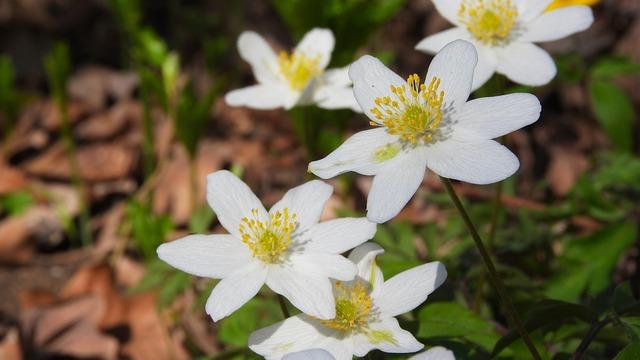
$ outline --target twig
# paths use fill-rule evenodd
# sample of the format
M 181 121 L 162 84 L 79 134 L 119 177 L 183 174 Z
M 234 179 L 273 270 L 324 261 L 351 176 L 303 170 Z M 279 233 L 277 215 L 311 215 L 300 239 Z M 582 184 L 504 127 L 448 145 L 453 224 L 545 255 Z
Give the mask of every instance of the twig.
M 587 334 L 578 347 L 572 356 L 571 360 L 577 360 L 581 359 L 583 354 L 584 354 L 591 343 L 596 337 L 599 332 L 607 325 L 611 322 L 611 318 L 608 317 L 602 320 L 594 322 L 589 330 Z

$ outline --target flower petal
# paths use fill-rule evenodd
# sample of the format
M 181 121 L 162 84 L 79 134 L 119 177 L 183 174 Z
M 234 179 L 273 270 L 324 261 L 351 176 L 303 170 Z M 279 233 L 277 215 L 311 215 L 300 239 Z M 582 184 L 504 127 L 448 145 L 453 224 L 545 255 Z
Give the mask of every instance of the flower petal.
M 312 349 L 310 350 L 306 350 L 288 354 L 283 357 L 282 360 L 335 360 L 334 356 L 325 350 L 321 349 Z
M 493 97 L 475 99 L 466 103 L 459 111 L 456 115 L 458 122 L 455 126 L 457 131 L 461 130 L 483 139 L 493 139 L 509 133 L 531 124 L 538 120 L 540 116 L 541 108 L 539 100 L 533 94 L 520 93 Z
M 246 245 L 231 235 L 191 235 L 183 238 L 160 245 L 157 250 L 158 257 L 170 265 L 180 270 L 197 276 L 213 278 L 224 278 L 240 268 L 252 262 L 253 259 L 250 251 Z
M 318 64 L 321 69 L 325 69 L 329 63 L 331 58 L 335 43 L 335 39 L 332 30 L 316 28 L 308 32 L 304 36 L 297 46 L 295 50 L 296 53 L 301 53 L 310 58 L 317 58 L 319 62 Z
M 351 86 L 352 82 L 349 76 L 349 65 L 344 67 L 340 68 L 329 69 L 324 72 L 321 78 L 322 83 L 328 86 Z
M 447 274 L 445 267 L 441 262 L 432 262 L 409 269 L 393 277 L 386 281 L 377 289 L 373 300 L 380 311 L 382 317 L 393 317 L 413 310 L 425 301 L 429 295 L 445 281 Z
M 422 51 L 429 54 L 434 54 L 442 50 L 445 46 L 453 41 L 460 39 L 468 40 L 469 38 L 468 32 L 464 29 L 459 27 L 454 27 L 427 37 L 419 42 L 415 47 L 416 50 Z
M 479 44 L 474 44 L 478 53 L 478 63 L 474 71 L 472 91 L 476 90 L 486 83 L 493 75 L 496 71 L 497 67 L 497 58 L 494 50 L 483 45 Z
M 320 319 L 330 319 L 335 317 L 335 301 L 333 295 L 331 283 L 327 277 L 320 276 L 312 274 L 304 274 L 300 273 L 294 268 L 287 265 L 281 266 L 274 266 L 269 269 L 269 273 L 266 280 L 266 284 L 275 292 L 282 295 L 286 298 L 297 308 L 305 313 Z
M 354 279 L 357 273 L 357 268 L 352 262 L 340 255 L 333 254 L 329 254 L 322 252 L 313 252 L 305 251 L 304 253 L 296 254 L 291 257 L 292 266 L 295 268 L 294 270 L 304 274 L 344 281 L 350 281 Z
M 355 263 L 358 269 L 358 277 L 368 282 L 375 291 L 384 281 L 383 275 L 376 263 L 376 256 L 385 252 L 378 244 L 371 242 L 367 242 L 355 248 L 349 255 L 348 259 L 354 263 Z
M 275 84 L 280 83 L 280 79 L 278 75 L 279 66 L 277 60 L 277 56 L 269 44 L 265 41 L 263 37 L 256 33 L 251 31 L 245 31 L 238 37 L 237 46 L 241 57 L 251 65 L 254 75 L 259 83 L 268 84 Z
M 474 142 L 452 138 L 429 147 L 427 154 L 427 167 L 439 175 L 448 178 L 475 184 L 488 184 L 498 182 L 512 175 L 519 167 L 519 162 L 515 155 L 502 145 L 492 140 L 486 140 Z
M 437 346 L 438 347 L 433 347 L 428 350 L 416 355 L 412 356 L 407 360 L 455 360 L 455 356 L 453 352 L 443 347 Z
M 389 135 L 385 128 L 376 128 L 359 132 L 353 135 L 335 150 L 324 158 L 320 160 L 314 161 L 309 164 L 309 171 L 321 178 L 326 179 L 334 177 L 345 172 L 352 171 L 365 175 L 374 175 L 389 162 L 375 156 L 377 150 L 385 148 L 389 146 L 396 146 L 400 149 L 397 136 Z M 397 157 L 402 156 L 402 151 L 400 151 Z
M 345 86 L 330 86 L 326 85 L 324 86 L 319 86 L 314 93 L 314 101 L 318 107 L 331 110 L 338 109 L 351 109 L 352 111 L 361 113 L 362 109 L 356 100 L 351 85 Z
M 439 14 L 453 24 L 459 24 L 458 18 L 458 14 L 462 0 L 432 0 Z
M 369 332 L 354 336 L 354 342 L 359 341 L 367 341 L 375 348 L 387 353 L 412 353 L 420 350 L 425 346 L 419 343 L 411 333 L 401 328 L 398 322 L 395 318 L 389 318 L 370 325 Z
M 417 150 L 411 150 L 408 155 L 392 162 L 388 165 L 374 177 L 367 201 L 367 218 L 371 221 L 378 223 L 383 223 L 391 219 L 398 214 L 409 201 L 420 185 L 425 175 L 425 170 L 426 160 L 422 152 Z
M 543 14 L 526 25 L 526 31 L 518 41 L 537 42 L 555 41 L 584 30 L 590 27 L 594 20 L 593 13 L 589 7 L 585 6 L 570 6 L 551 11 Z
M 500 51 L 497 72 L 504 74 L 511 80 L 522 85 L 535 86 L 541 86 L 547 84 L 555 77 L 557 70 L 554 61 L 546 51 L 531 43 L 521 43 L 515 42 Z
M 321 251 L 326 253 L 339 254 L 347 251 L 365 242 L 373 237 L 376 232 L 376 224 L 371 222 L 365 218 L 340 218 L 323 222 L 311 227 L 308 233 L 304 237 L 309 239 L 305 244 L 305 251 Z
M 238 272 L 221 280 L 214 288 L 206 304 L 206 311 L 211 317 L 213 321 L 217 321 L 229 315 L 239 308 L 256 295 L 265 282 L 267 272 L 257 264 L 242 272 Z
M 473 74 L 477 63 L 478 57 L 477 52 L 473 44 L 464 40 L 455 40 L 444 47 L 434 58 L 430 65 L 425 79 L 426 83 L 430 82 L 432 78 L 437 77 L 441 80 L 440 90 L 444 92 L 444 103 L 446 107 L 452 106 L 457 107 L 465 103 L 470 94 L 473 81 Z
M 253 208 L 258 210 L 258 220 L 263 221 L 268 220 L 268 215 L 262 204 L 248 186 L 229 171 L 223 170 L 212 173 L 207 176 L 207 201 L 215 213 L 219 222 L 228 231 L 238 239 L 242 238 L 239 231 L 239 226 L 243 217 L 251 217 Z
M 333 187 L 319 180 L 313 180 L 289 190 L 270 210 L 270 214 L 274 214 L 276 211 L 280 211 L 287 207 L 290 213 L 296 214 L 297 227 L 294 233 L 300 233 L 305 231 L 314 225 L 318 223 L 326 202 L 330 197 L 333 191 Z
M 225 102 L 231 106 L 243 106 L 260 110 L 267 110 L 281 108 L 290 108 L 297 102 L 297 96 L 292 93 L 285 87 L 278 85 L 254 85 L 248 87 L 231 91 L 225 95 Z
M 376 58 L 368 55 L 365 55 L 352 64 L 349 69 L 349 75 L 354 85 L 354 95 L 361 108 L 368 117 L 373 121 L 379 122 L 371 111 L 372 108 L 376 107 L 375 99 L 379 97 L 390 96 L 391 94 L 390 85 L 399 86 L 406 85 L 406 81 L 389 69 Z
M 519 20 L 525 23 L 527 23 L 541 15 L 554 0 L 521 0 L 516 2 L 518 8 L 519 16 Z

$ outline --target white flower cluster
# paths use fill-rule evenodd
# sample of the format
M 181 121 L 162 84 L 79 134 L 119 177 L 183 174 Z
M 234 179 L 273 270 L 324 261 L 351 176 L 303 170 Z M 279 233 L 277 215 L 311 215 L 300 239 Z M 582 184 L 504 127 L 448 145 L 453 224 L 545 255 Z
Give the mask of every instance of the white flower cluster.
M 174 267 L 198 276 L 220 279 L 206 303 L 206 311 L 215 322 L 229 315 L 255 296 L 264 284 L 303 312 L 251 334 L 249 348 L 268 359 L 350 359 L 375 349 L 391 353 L 413 353 L 424 348 L 411 333 L 401 328 L 395 317 L 419 307 L 444 281 L 448 273 L 439 261 L 414 267 L 385 281 L 375 259 L 384 249 L 369 241 L 375 234 L 376 224 L 388 221 L 399 213 L 420 186 L 427 168 L 440 176 L 476 184 L 496 183 L 510 176 L 520 167 L 517 157 L 494 139 L 538 121 L 542 106 L 534 95 L 522 93 L 469 100 L 470 93 L 489 79 L 494 72 L 505 74 L 510 80 L 527 85 L 544 85 L 555 76 L 555 66 L 548 54 L 531 43 L 554 40 L 589 27 L 593 19 L 589 8 L 578 6 L 543 13 L 550 0 L 434 0 L 437 10 L 458 27 L 427 38 L 417 45 L 418 50 L 437 53 L 423 79 L 414 74 L 405 81 L 372 56 L 364 56 L 345 69 L 326 70 L 335 43 L 331 30 L 315 29 L 307 33 L 293 52 L 276 54 L 263 38 L 252 32 L 243 32 L 238 41 L 239 54 L 251 65 L 258 84 L 226 94 L 227 104 L 265 109 L 311 104 L 330 109 L 348 108 L 365 113 L 374 128 L 355 134 L 326 158 L 309 163 L 309 170 L 324 180 L 349 171 L 375 176 L 367 201 L 367 218 L 345 218 L 319 222 L 323 208 L 332 193 L 332 187 L 316 179 L 288 191 L 268 212 L 246 184 L 228 171 L 218 171 L 207 177 L 207 200 L 229 235 L 193 235 L 159 246 L 158 256 Z M 410 359 L 455 359 L 452 351 L 436 346 Z

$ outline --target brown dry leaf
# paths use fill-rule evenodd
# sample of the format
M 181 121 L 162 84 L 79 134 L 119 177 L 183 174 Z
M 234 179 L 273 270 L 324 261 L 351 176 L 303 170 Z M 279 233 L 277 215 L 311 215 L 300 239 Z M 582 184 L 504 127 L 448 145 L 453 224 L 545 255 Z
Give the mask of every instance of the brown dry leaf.
M 82 147 L 77 150 L 77 156 L 81 175 L 86 181 L 93 182 L 108 181 L 126 177 L 135 169 L 137 161 L 136 156 L 136 151 L 133 149 L 118 143 L 110 143 L 106 144 L 96 144 Z M 57 144 L 41 155 L 34 159 L 26 163 L 24 167 L 27 172 L 34 175 L 68 180 L 70 177 L 70 165 L 62 144 Z
M 0 360 L 19 360 L 23 359 L 18 329 L 12 327 L 7 333 L 4 338 L 0 339 Z
M 63 333 L 47 346 L 47 350 L 52 353 L 69 355 L 80 358 L 95 358 L 107 360 L 114 360 L 118 358 L 119 343 L 116 338 L 100 333 L 94 325 L 82 320 Z
M 57 105 L 54 100 L 47 100 L 41 108 L 41 118 L 40 125 L 49 131 L 55 131 L 61 128 L 61 114 Z M 89 107 L 82 103 L 78 102 L 69 102 L 67 110 L 68 118 L 70 123 L 74 124 L 91 113 Z
M 124 215 L 124 204 L 120 203 L 115 206 L 100 219 L 100 226 L 101 230 L 96 242 L 96 244 L 93 248 L 94 257 L 99 260 L 103 259 L 108 256 L 108 254 L 121 244 L 125 244 L 126 240 L 119 235 L 118 231 Z
M 126 125 L 132 121 L 140 117 L 140 107 L 138 103 L 130 101 L 125 101 L 116 104 L 106 112 L 102 112 L 90 117 L 79 124 L 75 129 L 75 135 L 79 138 L 88 141 L 94 141 L 105 140 L 113 137 L 125 129 Z
M 554 148 L 551 152 L 551 160 L 547 172 L 546 177 L 549 182 L 552 191 L 559 196 L 564 196 L 572 189 L 580 175 L 588 168 L 588 160 L 584 154 L 569 148 Z
M 138 78 L 135 73 L 127 72 L 118 72 L 107 68 L 96 66 L 90 66 L 76 72 L 69 81 L 68 86 L 68 91 L 71 98 L 85 103 L 93 110 L 100 110 L 106 105 L 109 98 L 118 101 L 131 97 L 135 89 L 138 85 Z
M 26 185 L 27 181 L 25 176 L 22 171 L 5 163 L 4 161 L 0 159 L 0 195 L 5 194 L 23 189 Z
M 42 206 L 36 206 L 27 210 L 24 214 L 7 218 L 0 223 L 0 263 L 23 263 L 29 261 L 33 255 L 35 244 L 54 244 L 59 242 L 63 236 L 61 223 L 57 216 L 50 208 Z

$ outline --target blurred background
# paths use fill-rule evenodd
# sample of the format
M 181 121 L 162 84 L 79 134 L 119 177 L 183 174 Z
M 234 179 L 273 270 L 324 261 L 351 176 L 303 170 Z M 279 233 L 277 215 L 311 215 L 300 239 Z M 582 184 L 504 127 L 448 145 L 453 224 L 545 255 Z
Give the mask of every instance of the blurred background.
M 254 83 L 250 67 L 239 58 L 235 43 L 240 32 L 251 29 L 263 35 L 275 49 L 290 50 L 310 28 L 332 28 L 337 40 L 330 68 L 345 66 L 364 54 L 374 54 L 403 76 L 425 73 L 431 58 L 412 49 L 423 37 L 450 27 L 428 0 L 257 0 L 253 1 L 175 0 L 0 0 L 0 359 L 253 359 L 245 344 L 251 331 L 283 319 L 274 295 L 266 291 L 225 320 L 214 324 L 204 312 L 204 303 L 216 281 L 194 278 L 160 263 L 155 254 L 157 245 L 191 233 L 223 232 L 204 200 L 205 175 L 226 168 L 241 176 L 269 207 L 288 189 L 311 178 L 306 165 L 333 150 L 350 134 L 368 127 L 368 119 L 349 110 L 330 111 L 309 107 L 269 112 L 230 107 L 223 102 L 225 92 Z M 640 108 L 640 0 L 605 0 L 594 6 L 596 21 L 588 31 L 543 46 L 554 55 L 560 73 L 550 85 L 533 89 L 507 83 L 508 92 L 525 91 L 536 94 L 544 105 L 541 121 L 507 136 L 504 143 L 520 157 L 521 170 L 504 184 L 503 211 L 493 212 L 494 188 L 455 184 L 494 255 L 506 284 L 545 358 L 569 359 L 587 335 L 594 334 L 584 359 L 609 359 L 640 342 L 640 236 L 640 140 L 637 114 Z M 437 177 L 429 173 L 415 197 L 395 221 L 379 226 L 375 240 L 387 250 L 378 260 L 387 277 L 426 261 L 442 260 L 450 273 L 447 283 L 422 306 L 401 320 L 426 346 L 441 345 L 452 348 L 460 359 L 527 358 L 526 348 L 509 329 L 471 240 Z M 345 174 L 331 181 L 336 189 L 323 217 L 362 215 L 371 178 Z M 504 78 L 498 77 L 476 92 L 476 96 L 493 96 Z M 373 352 L 371 358 L 405 359 Z

